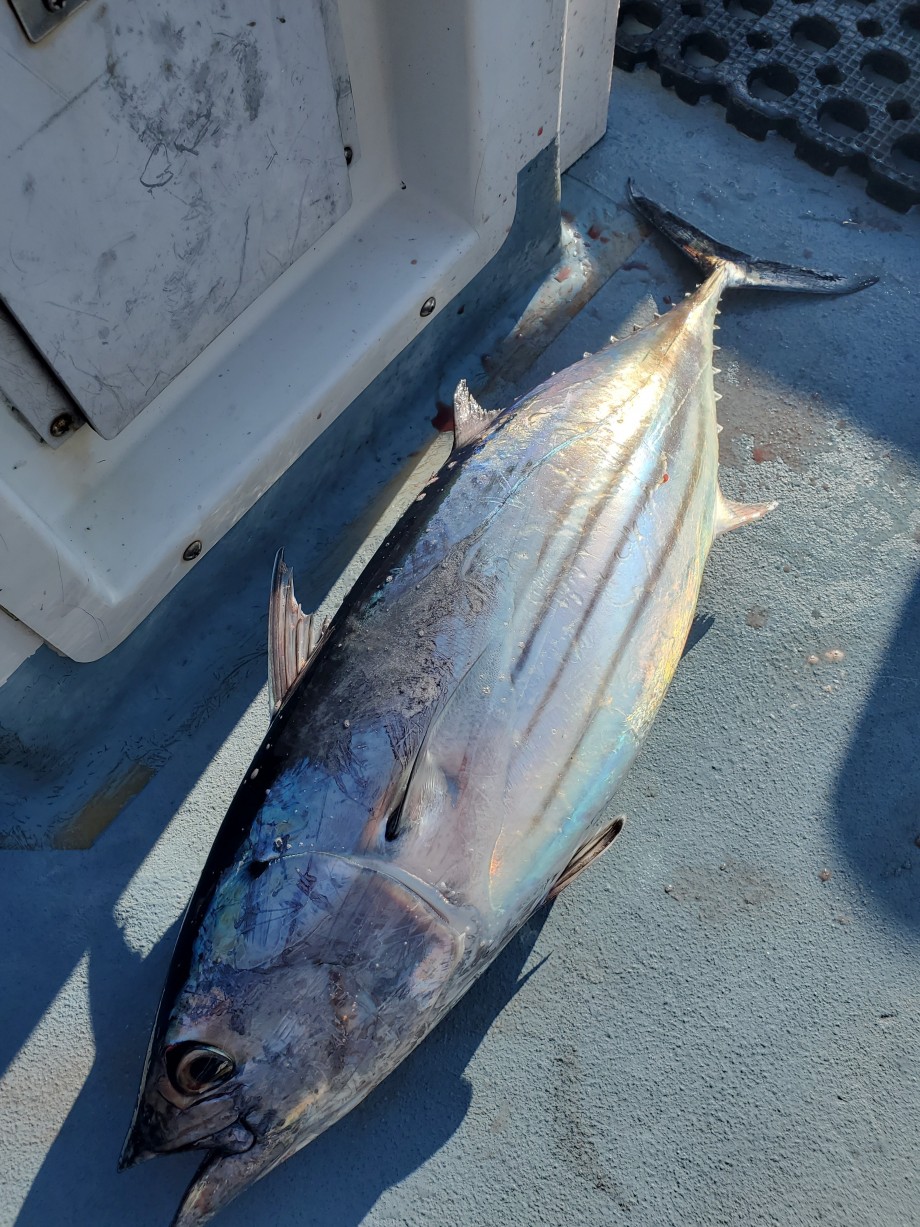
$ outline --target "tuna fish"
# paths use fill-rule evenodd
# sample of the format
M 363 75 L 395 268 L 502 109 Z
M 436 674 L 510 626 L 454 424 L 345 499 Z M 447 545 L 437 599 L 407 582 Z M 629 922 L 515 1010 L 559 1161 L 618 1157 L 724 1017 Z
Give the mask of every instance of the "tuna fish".
M 623 822 L 607 808 L 663 701 L 691 628 L 705 561 L 715 537 L 764 515 L 774 504 L 740 505 L 720 493 L 712 333 L 721 293 L 735 285 L 842 294 L 869 284 L 757 260 L 725 247 L 650 201 L 634 194 L 634 205 L 708 273 L 696 292 L 644 329 L 577 362 L 499 413 L 485 412 L 462 382 L 455 397 L 455 450 L 373 557 L 328 628 L 301 613 L 284 559 L 277 562 L 270 607 L 271 726 L 227 813 L 183 922 L 151 1040 L 140 1096 L 120 1165 L 165 1152 L 199 1147 L 208 1153 L 177 1214 L 176 1227 L 198 1225 L 353 1108 L 430 1032 L 525 921 L 613 840 Z

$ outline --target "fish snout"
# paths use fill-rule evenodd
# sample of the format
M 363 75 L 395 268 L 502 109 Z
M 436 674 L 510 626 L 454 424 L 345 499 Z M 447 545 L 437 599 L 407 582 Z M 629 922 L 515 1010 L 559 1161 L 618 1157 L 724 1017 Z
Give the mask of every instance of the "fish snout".
M 124 1171 L 157 1156 L 158 1152 L 144 1147 L 137 1135 L 136 1128 L 132 1125 L 126 1138 L 117 1165 L 117 1171 Z

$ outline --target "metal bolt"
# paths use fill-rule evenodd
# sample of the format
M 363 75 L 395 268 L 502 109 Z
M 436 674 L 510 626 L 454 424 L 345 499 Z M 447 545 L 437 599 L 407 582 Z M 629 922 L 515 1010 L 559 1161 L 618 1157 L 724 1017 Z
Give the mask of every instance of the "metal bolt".
M 351 146 L 347 145 L 344 148 L 344 153 L 346 165 L 351 165 L 353 158 L 353 150 Z
M 73 416 L 69 413 L 62 413 L 53 419 L 49 427 L 49 432 L 52 437 L 56 438 L 60 438 L 73 428 L 74 424 Z
M 182 557 L 184 561 L 191 561 L 198 557 L 202 551 L 203 546 L 201 540 L 196 539 L 189 544 L 184 551 Z
M 436 307 L 436 299 L 433 297 L 428 297 L 421 306 L 420 312 L 420 316 L 424 318 L 432 314 Z

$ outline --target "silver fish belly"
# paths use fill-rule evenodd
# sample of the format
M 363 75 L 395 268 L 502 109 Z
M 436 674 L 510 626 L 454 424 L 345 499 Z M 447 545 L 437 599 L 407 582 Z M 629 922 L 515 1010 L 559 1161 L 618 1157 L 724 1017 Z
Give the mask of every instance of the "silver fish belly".
M 771 509 L 729 503 L 720 493 L 712 335 L 719 298 L 725 287 L 749 283 L 830 293 L 861 288 L 855 282 L 748 260 L 640 197 L 636 204 L 710 273 L 698 291 L 652 325 L 568 368 L 498 415 L 485 414 L 462 385 L 457 398 L 457 445 L 452 457 L 398 524 L 324 632 L 302 617 L 282 567 L 274 588 L 272 676 L 278 711 L 221 828 L 185 919 L 160 1007 L 123 1165 L 166 1151 L 194 1147 L 210 1152 L 176 1216 L 181 1227 L 204 1222 L 239 1192 L 326 1129 L 372 1090 L 439 1021 L 530 915 L 606 845 L 618 827 L 604 814 L 664 698 L 687 639 L 707 555 L 716 536 Z

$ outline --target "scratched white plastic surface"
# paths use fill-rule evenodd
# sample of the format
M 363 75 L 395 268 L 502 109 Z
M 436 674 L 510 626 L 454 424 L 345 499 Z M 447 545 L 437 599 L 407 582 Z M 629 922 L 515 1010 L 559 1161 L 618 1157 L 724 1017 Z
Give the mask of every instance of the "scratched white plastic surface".
M 350 176 L 354 201 L 346 214 L 242 313 L 115 439 L 108 441 L 85 427 L 52 454 L 7 413 L 0 413 L 0 519 L 6 544 L 0 552 L 0 603 L 64 654 L 85 662 L 103 656 L 127 636 L 190 568 L 181 556 L 188 542 L 200 538 L 205 553 L 320 433 L 451 300 L 501 247 L 515 215 L 517 174 L 558 135 L 567 14 L 577 6 L 580 46 L 613 27 L 617 0 L 509 0 L 500 7 L 488 0 L 425 5 L 405 0 L 378 7 L 365 0 L 340 0 L 338 9 L 358 125 Z M 585 114 L 575 129 L 600 136 L 597 101 L 583 84 L 570 98 Z M 19 107 L 35 105 L 46 89 L 26 72 Z M 595 94 L 607 98 L 609 64 L 593 77 Z M 437 299 L 436 314 L 422 319 L 418 309 L 429 295 Z M 98 20 L 91 4 L 72 20 Z M 47 44 L 52 48 L 67 36 L 69 22 Z
M 0 611 L 0 686 L 20 664 L 35 652 L 42 642 L 40 638 L 21 623 Z
M 245 0 L 208 0 L 191 8 L 174 0 L 146 0 L 142 6 L 96 4 L 77 13 L 45 44 L 27 43 L 8 5 L 0 11 L 0 213 L 6 233 L 0 247 L 0 295 L 102 436 L 112 438 L 234 318 L 348 209 L 350 192 L 319 0 L 253 6 Z

